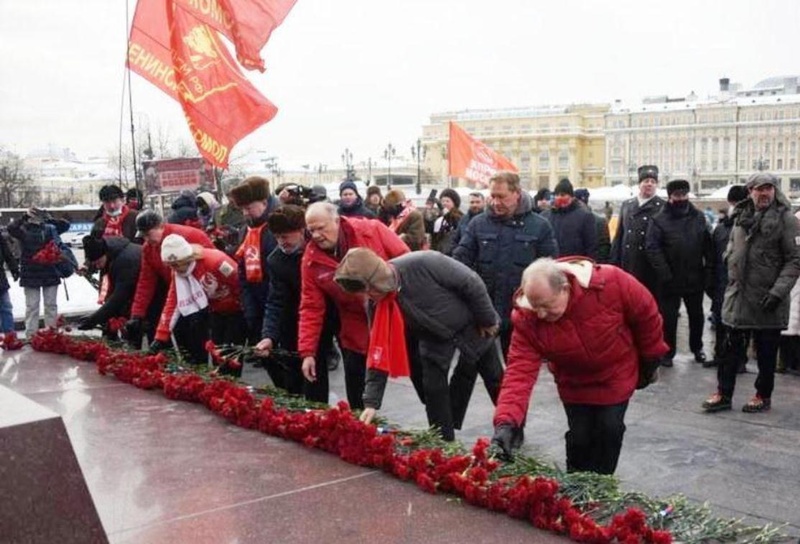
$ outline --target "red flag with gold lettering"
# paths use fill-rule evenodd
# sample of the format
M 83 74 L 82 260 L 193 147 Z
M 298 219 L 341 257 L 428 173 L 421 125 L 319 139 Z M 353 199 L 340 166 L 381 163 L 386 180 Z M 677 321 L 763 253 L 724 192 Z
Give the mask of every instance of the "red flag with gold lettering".
M 275 116 L 278 109 L 246 79 L 215 31 L 173 0 L 139 0 L 130 37 L 127 63 L 130 68 L 181 103 L 193 138 L 202 156 L 211 163 L 222 168 L 227 167 L 231 149 L 238 141 Z
M 234 44 L 238 61 L 244 68 L 265 71 L 264 61 L 260 56 L 260 51 L 265 45 L 273 32 L 283 21 L 295 4 L 297 0 L 175 0 L 201 20 L 227 37 Z
M 454 177 L 462 177 L 483 185 L 488 185 L 489 179 L 497 172 L 503 170 L 517 172 L 517 167 L 508 159 L 490 148 L 481 142 L 475 139 L 454 122 L 451 121 L 449 127 L 449 176 Z

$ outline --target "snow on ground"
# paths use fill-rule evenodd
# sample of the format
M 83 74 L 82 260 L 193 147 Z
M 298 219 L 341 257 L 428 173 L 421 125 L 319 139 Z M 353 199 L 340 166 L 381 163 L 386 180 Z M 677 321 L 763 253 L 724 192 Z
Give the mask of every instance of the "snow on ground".
M 82 276 L 74 275 L 66 279 L 66 290 L 63 283 L 59 286 L 58 295 L 58 313 L 67 316 L 83 315 L 93 312 L 98 308 L 97 299 L 98 293 Z M 24 289 L 12 279 L 10 273 L 6 272 L 10 285 L 10 296 L 13 307 L 13 313 L 15 321 L 23 321 L 25 313 L 25 302 Z M 82 250 L 73 248 L 74 252 L 79 263 L 82 263 L 84 258 Z M 43 319 L 43 307 L 40 307 L 40 314 Z M 67 300 L 67 291 L 69 295 L 69 300 Z

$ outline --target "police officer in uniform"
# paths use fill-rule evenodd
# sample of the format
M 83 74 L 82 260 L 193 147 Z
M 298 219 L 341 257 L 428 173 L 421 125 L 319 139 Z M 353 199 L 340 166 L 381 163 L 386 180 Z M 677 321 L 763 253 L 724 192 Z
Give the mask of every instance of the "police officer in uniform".
M 639 186 L 639 195 L 623 202 L 620 210 L 618 224 L 612 245 L 610 259 L 610 263 L 620 267 L 638 279 L 658 299 L 657 287 L 658 283 L 656 275 L 648 260 L 645 248 L 645 237 L 653 216 L 663 209 L 665 201 L 656 195 L 658 184 L 658 168 L 653 165 L 645 165 L 638 168 Z

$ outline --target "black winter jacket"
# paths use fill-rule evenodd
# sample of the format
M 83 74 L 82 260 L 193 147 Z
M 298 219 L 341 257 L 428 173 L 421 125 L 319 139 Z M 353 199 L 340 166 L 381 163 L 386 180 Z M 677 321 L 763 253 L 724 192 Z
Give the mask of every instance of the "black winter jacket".
M 569 206 L 562 208 L 552 208 L 541 213 L 541 216 L 551 222 L 559 249 L 559 255 L 563 257 L 570 256 L 581 256 L 596 260 L 598 242 L 596 224 L 592 212 L 582 206 L 576 198 Z
M 60 285 L 61 279 L 54 264 L 39 264 L 32 261 L 32 257 L 48 242 L 69 229 L 70 223 L 62 219 L 49 219 L 44 223 L 29 222 L 27 214 L 9 224 L 8 231 L 13 237 L 19 240 L 21 249 L 20 286 L 36 288 Z
M 667 202 L 660 213 L 654 216 L 646 237 L 646 250 L 649 261 L 658 279 L 660 292 L 667 294 L 677 294 L 681 295 L 702 292 L 708 287 L 713 276 L 713 267 L 714 263 L 713 246 L 705 215 L 691 204 L 684 210 L 677 210 L 672 203 Z
M 737 213 L 720 220 L 714 229 L 712 235 L 712 242 L 714 249 L 714 281 L 712 303 L 712 313 L 719 317 L 721 313 L 722 303 L 728 279 L 727 265 L 724 256 Z
M 646 232 L 654 215 L 660 211 L 666 201 L 657 196 L 655 196 L 640 206 L 636 197 L 623 202 L 619 215 L 619 220 L 611 248 L 610 263 L 620 267 L 634 276 L 656 296 L 658 282 L 645 250 Z
M 356 201 L 351 205 L 346 207 L 344 204 L 340 203 L 338 207 L 339 216 L 352 217 L 361 217 L 371 219 L 376 219 L 377 217 L 373 211 L 366 207 L 361 197 L 358 197 Z
M 400 281 L 396 299 L 402 310 L 407 331 L 419 340 L 421 355 L 431 351 L 441 351 L 426 349 L 425 343 L 430 342 L 438 344 L 449 343 L 460 349 L 462 360 L 469 364 L 474 363 L 488 349 L 492 349 L 494 338 L 482 338 L 479 333 L 479 327 L 489 327 L 500 323 L 500 319 L 481 279 L 476 273 L 460 263 L 436 251 L 417 251 L 390 260 Z M 380 408 L 386 382 L 386 373 L 369 368 L 363 401 L 367 407 Z
M 88 317 L 90 327 L 104 324 L 112 317 L 130 317 L 130 311 L 138 280 L 141 263 L 142 246 L 131 242 L 125 237 L 109 237 L 105 239 L 108 248 L 106 268 L 101 272 L 109 275 L 110 288 L 105 301 L 101 307 Z
M 269 279 L 269 291 L 267 295 L 262 334 L 262 338 L 271 338 L 274 346 L 293 351 L 297 351 L 299 311 L 301 288 L 301 262 L 304 251 L 299 251 L 293 254 L 287 254 L 276 247 L 268 257 Z
M 453 251 L 454 258 L 476 271 L 483 281 L 498 313 L 506 325 L 510 322 L 513 294 L 519 286 L 523 270 L 539 257 L 558 257 L 558 247 L 552 227 L 548 221 L 532 211 L 531 196 L 522 191 L 516 215 L 509 217 L 498 217 L 489 205 L 485 213 L 479 214 L 470 221 L 458 246 Z

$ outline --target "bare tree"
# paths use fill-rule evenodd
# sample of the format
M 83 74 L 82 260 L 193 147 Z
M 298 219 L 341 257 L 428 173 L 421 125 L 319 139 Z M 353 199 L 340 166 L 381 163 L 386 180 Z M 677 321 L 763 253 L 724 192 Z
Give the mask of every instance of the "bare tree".
M 22 159 L 13 153 L 0 149 L 0 205 L 9 208 L 30 207 L 38 200 L 39 191 L 34 183 L 33 176 L 26 171 Z

